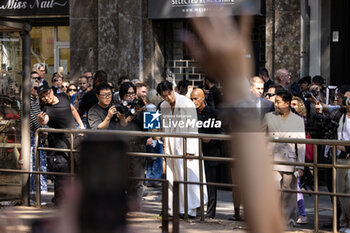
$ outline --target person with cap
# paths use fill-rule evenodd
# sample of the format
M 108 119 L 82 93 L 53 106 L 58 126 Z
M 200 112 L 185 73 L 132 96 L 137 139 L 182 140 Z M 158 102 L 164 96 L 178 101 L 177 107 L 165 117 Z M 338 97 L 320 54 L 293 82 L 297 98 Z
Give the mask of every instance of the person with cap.
M 45 83 L 37 89 L 38 94 L 44 105 L 41 112 L 38 115 L 38 123 L 41 125 L 47 125 L 51 128 L 60 129 L 72 129 L 76 128 L 74 118 L 80 127 L 80 128 L 85 129 L 78 112 L 71 103 L 69 97 L 64 93 L 54 95 L 54 91 Z M 51 170 L 55 172 L 68 172 L 70 169 L 70 157 L 68 152 L 50 152 L 48 155 L 48 165 Z M 70 134 L 58 133 L 50 133 L 48 136 L 48 141 L 49 147 L 64 149 L 68 149 L 71 147 L 70 138 Z M 55 196 L 52 201 L 56 204 L 59 203 L 62 192 L 62 188 L 63 176 L 56 176 L 54 187 Z

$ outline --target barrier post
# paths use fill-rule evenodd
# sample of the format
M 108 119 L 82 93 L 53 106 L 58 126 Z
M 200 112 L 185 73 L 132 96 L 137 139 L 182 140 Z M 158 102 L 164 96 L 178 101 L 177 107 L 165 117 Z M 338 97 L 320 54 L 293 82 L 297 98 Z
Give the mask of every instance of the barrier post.
M 162 182 L 162 232 L 166 233 L 169 232 L 169 226 L 168 221 L 169 223 L 168 206 L 168 188 L 169 184 L 167 180 L 166 180 Z
M 184 171 L 183 173 L 184 177 L 184 181 L 187 182 L 187 157 L 186 159 L 187 153 L 187 142 L 186 137 L 183 137 L 183 167 Z M 188 220 L 188 188 L 187 183 L 185 183 L 183 184 L 184 190 L 184 219 L 187 220 Z
M 203 183 L 203 163 L 202 146 L 202 140 L 203 139 L 199 138 L 199 167 L 200 183 Z M 204 188 L 202 184 L 200 184 L 200 210 L 201 214 L 200 221 L 204 221 L 205 220 L 204 213 Z
M 173 233 L 179 233 L 179 183 L 176 181 L 174 181 L 173 184 Z
M 317 144 L 314 144 L 314 182 L 314 191 L 317 192 L 318 192 L 318 164 L 317 166 L 318 160 L 318 149 Z M 318 194 L 315 194 L 314 199 L 314 228 L 315 232 L 319 232 L 319 214 L 318 216 L 319 210 L 319 198 Z
M 74 174 L 74 156 L 73 152 L 74 148 L 74 137 L 73 133 L 70 133 L 70 165 L 71 169 L 70 167 L 71 174 Z
M 333 146 L 332 149 L 332 186 L 332 193 L 335 194 L 337 192 L 336 187 L 336 150 L 336 146 Z M 332 195 L 333 207 L 333 231 L 334 233 L 338 232 L 337 229 L 337 197 L 334 195 L 333 197 Z
M 35 133 L 35 147 L 34 151 L 35 155 L 35 169 L 36 171 L 40 171 L 40 151 L 38 150 L 39 142 L 39 133 L 38 129 Z M 41 187 L 40 178 L 40 174 L 36 174 L 35 177 L 36 187 L 35 185 L 36 191 L 36 205 L 39 209 L 41 206 Z

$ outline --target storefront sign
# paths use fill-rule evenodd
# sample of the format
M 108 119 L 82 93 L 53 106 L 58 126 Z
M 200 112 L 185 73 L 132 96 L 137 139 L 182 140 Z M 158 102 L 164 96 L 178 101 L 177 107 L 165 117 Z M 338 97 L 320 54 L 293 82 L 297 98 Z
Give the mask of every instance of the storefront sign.
M 210 13 L 216 10 L 224 8 L 228 10 L 233 15 L 240 15 L 243 9 L 249 9 L 249 14 L 261 14 L 261 0 L 148 0 L 148 18 L 155 19 L 185 18 L 197 17 L 201 17 L 206 16 Z
M 0 0 L 0 16 L 35 16 L 56 15 L 69 15 L 69 0 Z

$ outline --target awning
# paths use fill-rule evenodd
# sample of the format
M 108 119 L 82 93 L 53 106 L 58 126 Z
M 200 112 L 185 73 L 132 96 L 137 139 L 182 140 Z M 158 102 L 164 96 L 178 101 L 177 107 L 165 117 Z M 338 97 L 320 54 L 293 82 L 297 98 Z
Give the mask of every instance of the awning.
M 168 19 L 185 18 L 200 17 L 204 17 L 211 13 L 215 10 L 219 9 L 224 8 L 230 12 L 232 16 L 242 14 L 243 9 L 245 9 L 244 12 L 254 15 L 262 15 L 262 10 L 261 8 L 262 4 L 262 0 L 148 0 L 148 18 L 153 19 Z

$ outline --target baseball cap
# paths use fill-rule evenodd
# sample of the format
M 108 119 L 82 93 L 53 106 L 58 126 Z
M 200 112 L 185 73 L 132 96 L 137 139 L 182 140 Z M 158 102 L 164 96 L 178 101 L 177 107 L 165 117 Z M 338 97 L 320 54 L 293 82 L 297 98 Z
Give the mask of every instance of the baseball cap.
M 37 91 L 38 95 L 39 95 L 51 89 L 47 83 L 43 83 L 43 84 L 39 86 Z

